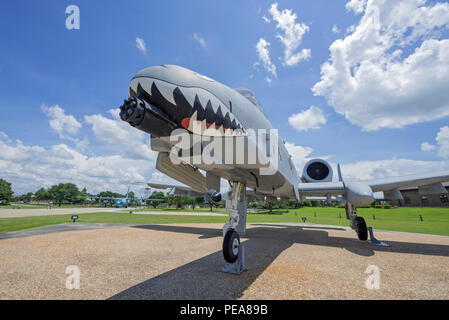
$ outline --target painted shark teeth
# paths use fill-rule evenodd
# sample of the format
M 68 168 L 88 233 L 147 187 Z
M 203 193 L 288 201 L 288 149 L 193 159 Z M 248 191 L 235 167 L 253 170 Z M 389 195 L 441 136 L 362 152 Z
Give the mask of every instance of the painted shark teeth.
M 176 86 L 169 84 L 169 83 L 157 80 L 154 80 L 153 86 L 154 85 L 157 87 L 164 98 L 174 105 L 175 105 L 175 102 L 173 94 L 176 87 Z
M 194 133 L 212 135 L 241 135 L 245 133 L 241 124 L 223 103 L 216 97 L 206 90 L 199 88 L 194 88 L 178 87 L 169 83 L 160 80 L 149 78 L 136 78 L 131 81 L 129 89 L 129 96 L 143 99 L 159 108 L 177 123 L 181 124 L 185 128 Z

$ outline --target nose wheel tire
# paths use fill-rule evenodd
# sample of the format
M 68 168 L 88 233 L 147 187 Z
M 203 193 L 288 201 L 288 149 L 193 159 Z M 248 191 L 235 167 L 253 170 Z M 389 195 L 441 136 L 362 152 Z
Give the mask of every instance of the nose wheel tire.
M 354 221 L 355 223 L 355 230 L 357 234 L 359 240 L 364 241 L 366 241 L 368 238 L 368 232 L 367 228 L 366 223 L 363 217 L 356 217 Z
M 229 230 L 228 230 L 224 238 L 223 245 L 223 254 L 225 261 L 229 263 L 233 263 L 237 261 L 238 257 L 238 251 L 240 243 L 240 239 L 238 234 L 235 230 L 231 229 Z

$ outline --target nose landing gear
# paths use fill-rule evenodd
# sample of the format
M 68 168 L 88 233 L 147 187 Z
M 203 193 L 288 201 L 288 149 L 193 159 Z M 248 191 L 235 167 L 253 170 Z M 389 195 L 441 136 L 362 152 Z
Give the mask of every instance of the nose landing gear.
M 230 263 L 234 263 L 237 261 L 238 257 L 240 243 L 240 239 L 238 233 L 234 230 L 229 228 L 224 238 L 223 245 L 223 255 L 226 262 Z
M 246 186 L 240 182 L 232 183 L 231 200 L 227 200 L 226 207 L 229 213 L 230 219 L 223 227 L 223 256 L 227 264 L 220 270 L 223 272 L 236 274 L 240 274 L 246 269 L 245 264 L 245 260 L 244 245 L 240 241 L 240 235 L 244 235 L 246 231 L 246 215 L 247 211 L 246 196 Z

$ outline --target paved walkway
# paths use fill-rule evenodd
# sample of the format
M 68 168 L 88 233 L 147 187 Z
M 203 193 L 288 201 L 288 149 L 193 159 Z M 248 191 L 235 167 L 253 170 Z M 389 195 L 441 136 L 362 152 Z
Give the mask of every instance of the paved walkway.
M 26 217 L 37 216 L 63 215 L 68 214 L 80 214 L 102 212 L 115 212 L 125 210 L 129 210 L 131 209 L 117 208 L 105 208 L 101 207 L 95 208 L 60 208 L 54 207 L 51 209 L 0 209 L 0 218 Z

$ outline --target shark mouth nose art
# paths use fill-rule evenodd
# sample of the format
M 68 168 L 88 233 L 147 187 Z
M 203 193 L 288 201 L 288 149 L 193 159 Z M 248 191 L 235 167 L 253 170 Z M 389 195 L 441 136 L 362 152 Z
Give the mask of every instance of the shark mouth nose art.
M 244 128 L 234 115 L 230 111 L 218 98 L 202 88 L 180 87 L 164 81 L 150 78 L 136 78 L 131 81 L 129 92 L 129 96 L 143 100 L 154 106 L 169 117 L 178 126 L 186 129 L 193 133 L 207 135 L 218 135 L 235 136 L 246 135 Z

